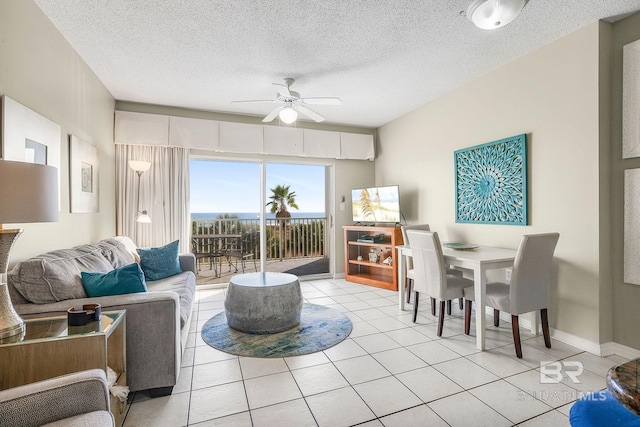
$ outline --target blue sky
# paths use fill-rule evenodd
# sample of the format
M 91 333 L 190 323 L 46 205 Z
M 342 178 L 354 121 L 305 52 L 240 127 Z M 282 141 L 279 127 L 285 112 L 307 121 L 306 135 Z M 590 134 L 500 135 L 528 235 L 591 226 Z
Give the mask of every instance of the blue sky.
M 259 212 L 260 206 L 259 172 L 260 168 L 258 163 L 203 160 L 190 160 L 190 196 L 191 212 L 198 213 L 212 212 L 225 213 Z M 290 190 L 296 192 L 296 202 L 299 207 L 299 212 L 324 212 L 325 177 L 324 166 L 314 165 L 303 165 L 268 163 L 266 167 L 267 197 L 271 195 L 270 189 L 278 185 L 291 185 Z

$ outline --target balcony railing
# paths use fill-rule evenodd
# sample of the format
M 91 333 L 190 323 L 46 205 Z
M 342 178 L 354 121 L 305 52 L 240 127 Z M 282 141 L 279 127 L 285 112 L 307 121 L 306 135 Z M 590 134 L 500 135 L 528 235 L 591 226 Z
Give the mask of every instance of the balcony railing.
M 326 217 L 319 217 L 315 218 L 298 218 L 266 219 L 266 260 L 303 258 L 308 257 L 320 257 L 326 255 L 326 231 Z M 216 235 L 223 234 L 238 234 L 242 236 L 242 240 L 250 247 L 255 248 L 256 259 L 260 259 L 260 248 L 259 239 L 260 223 L 259 219 L 217 218 L 192 220 L 192 235 L 212 234 Z M 199 247 L 200 251 L 206 252 L 209 248 Z M 201 244 L 205 245 L 207 241 L 203 240 Z

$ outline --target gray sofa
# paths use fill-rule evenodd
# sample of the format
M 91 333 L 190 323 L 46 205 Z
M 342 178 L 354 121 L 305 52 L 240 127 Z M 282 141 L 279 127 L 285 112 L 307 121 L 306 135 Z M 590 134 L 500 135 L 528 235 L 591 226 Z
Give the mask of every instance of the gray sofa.
M 152 397 L 170 394 L 179 374 L 182 356 L 190 328 L 195 289 L 195 257 L 191 254 L 180 254 L 179 259 L 182 273 L 159 280 L 146 282 L 148 292 L 88 298 L 82 283 L 81 272 L 106 272 L 138 261 L 135 244 L 128 237 L 116 236 L 92 245 L 81 245 L 73 248 L 52 251 L 18 263 L 8 275 L 9 292 L 15 309 L 24 319 L 64 315 L 70 307 L 81 308 L 84 304 L 99 303 L 104 311 L 126 309 L 126 333 L 127 383 L 131 391 L 148 390 Z

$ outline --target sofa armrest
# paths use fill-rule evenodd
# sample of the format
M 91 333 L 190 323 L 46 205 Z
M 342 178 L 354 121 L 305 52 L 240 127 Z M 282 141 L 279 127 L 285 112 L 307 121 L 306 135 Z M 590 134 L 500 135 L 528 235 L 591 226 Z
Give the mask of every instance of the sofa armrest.
M 109 411 L 110 400 L 106 376 L 103 370 L 97 369 L 92 369 L 50 379 L 6 390 L 0 391 L 0 411 L 3 425 L 20 426 L 26 426 L 41 425 L 92 412 L 101 411 L 110 414 L 106 418 L 110 420 L 109 426 L 115 425 L 115 420 Z
M 191 271 L 195 274 L 197 274 L 196 267 L 196 262 L 195 255 L 191 253 L 185 253 L 179 255 L 179 260 L 182 271 Z

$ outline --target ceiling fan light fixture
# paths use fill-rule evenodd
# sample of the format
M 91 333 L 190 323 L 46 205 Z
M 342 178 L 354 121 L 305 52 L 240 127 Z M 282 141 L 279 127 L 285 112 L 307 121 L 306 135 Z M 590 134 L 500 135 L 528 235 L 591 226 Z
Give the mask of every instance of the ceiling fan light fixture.
M 280 120 L 286 124 L 290 124 L 294 123 L 297 119 L 298 114 L 296 110 L 290 106 L 286 106 L 288 107 L 284 107 L 279 113 L 279 116 Z
M 475 24 L 478 28 L 488 30 L 500 28 L 512 22 L 520 13 L 526 4 L 528 0 L 475 0 L 468 7 L 466 13 L 467 18 Z

